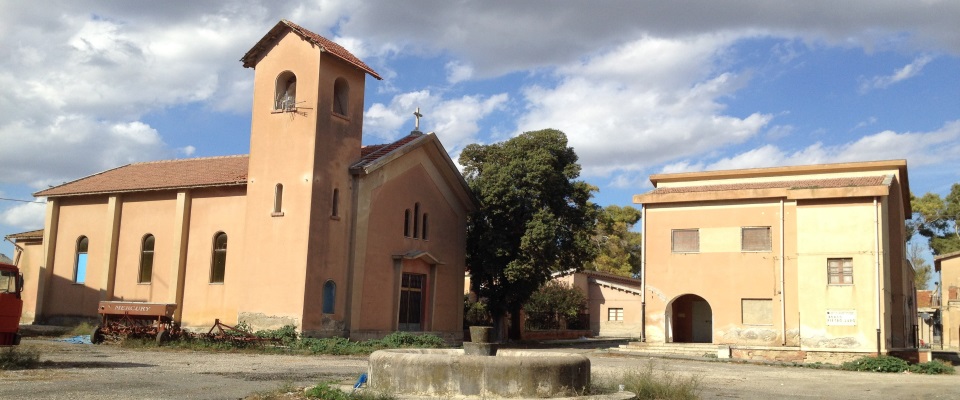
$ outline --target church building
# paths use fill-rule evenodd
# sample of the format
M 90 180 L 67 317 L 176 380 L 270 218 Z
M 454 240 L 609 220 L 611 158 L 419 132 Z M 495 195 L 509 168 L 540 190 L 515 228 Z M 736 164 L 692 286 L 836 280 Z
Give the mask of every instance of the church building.
M 477 201 L 435 134 L 419 132 L 419 111 L 414 132 L 388 145 L 361 145 L 366 76 L 380 80 L 378 73 L 338 44 L 283 19 L 241 58 L 243 66 L 255 70 L 249 155 L 142 162 L 121 166 L 35 193 L 48 199 L 44 231 L 12 236 L 18 244 L 19 260 L 28 277 L 26 320 L 49 321 L 59 318 L 96 318 L 99 300 L 176 303 L 175 320 L 186 328 L 209 328 L 216 318 L 229 324 L 243 321 L 256 330 L 293 324 L 307 336 L 342 336 L 354 339 L 376 338 L 397 331 L 433 332 L 453 342 L 462 338 L 462 305 L 467 215 L 477 207 Z

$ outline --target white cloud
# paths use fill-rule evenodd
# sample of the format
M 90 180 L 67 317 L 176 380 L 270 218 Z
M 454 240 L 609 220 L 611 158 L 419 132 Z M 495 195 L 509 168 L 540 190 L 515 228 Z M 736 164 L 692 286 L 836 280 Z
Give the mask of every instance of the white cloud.
M 495 111 L 501 109 L 509 98 L 508 94 L 498 94 L 490 96 L 463 96 L 459 98 L 446 99 L 428 90 L 400 94 L 393 97 L 389 104 L 375 103 L 364 113 L 364 135 L 370 135 L 385 140 L 393 140 L 408 133 L 414 128 L 413 111 L 420 107 L 422 115 L 420 130 L 424 132 L 434 131 L 452 154 L 458 153 L 463 146 L 479 141 L 479 121 Z
M 524 99 L 528 102 L 527 111 L 518 122 L 520 132 L 553 127 L 565 132 L 572 147 L 577 151 L 586 176 L 607 176 L 616 171 L 641 171 L 653 165 L 708 152 L 755 136 L 772 119 L 770 115 L 756 113 L 743 117 L 724 115 L 720 98 L 731 94 L 745 84 L 744 80 L 735 73 L 715 71 L 714 64 L 721 50 L 730 44 L 730 38 L 715 34 L 682 39 L 644 38 L 559 70 L 559 83 L 554 87 L 535 86 L 524 89 Z
M 6 209 L 0 212 L 0 224 L 14 227 L 26 230 L 38 229 L 43 227 L 46 207 L 44 202 L 33 202 L 31 203 L 22 203 Z
M 885 76 L 876 76 L 861 82 L 860 89 L 861 92 L 866 92 L 873 89 L 881 89 L 886 88 L 894 84 L 913 77 L 919 74 L 927 63 L 934 59 L 930 56 L 925 55 L 917 58 L 909 64 L 894 71 L 893 74 Z
M 453 84 L 471 79 L 473 75 L 473 68 L 456 61 L 446 63 L 445 68 L 447 72 L 447 79 L 448 83 Z
M 792 152 L 782 149 L 775 145 L 769 144 L 705 164 L 695 164 L 691 167 L 691 161 L 682 161 L 664 167 L 663 172 L 678 172 L 694 170 L 715 170 L 753 168 L 778 166 L 863 161 L 906 159 L 910 168 L 923 168 L 935 165 L 939 168 L 954 169 L 960 168 L 960 161 L 953 156 L 960 151 L 960 119 L 946 123 L 939 129 L 928 132 L 902 132 L 884 131 L 863 137 L 851 142 L 828 146 L 818 142 Z

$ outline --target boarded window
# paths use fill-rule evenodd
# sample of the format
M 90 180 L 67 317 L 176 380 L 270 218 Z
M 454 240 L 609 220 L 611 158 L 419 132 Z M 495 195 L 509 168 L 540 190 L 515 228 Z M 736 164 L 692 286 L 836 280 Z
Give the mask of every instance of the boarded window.
M 853 284 L 853 273 L 852 258 L 828 258 L 828 284 Z
M 741 234 L 742 251 L 772 251 L 772 240 L 770 227 L 743 227 Z
M 623 308 L 608 308 L 608 321 L 623 321 L 624 317 Z
M 699 252 L 699 230 L 695 229 L 679 229 L 672 231 L 672 251 L 676 253 L 689 252 Z
M 155 238 L 152 234 L 147 234 L 142 241 L 139 275 L 138 276 L 138 283 L 144 284 L 148 284 L 152 282 L 152 272 L 154 257 Z
M 772 299 L 742 299 L 742 323 L 745 325 L 773 325 L 773 308 Z
M 225 276 L 225 268 L 227 252 L 227 235 L 222 232 L 215 235 L 210 278 L 210 283 L 223 283 Z

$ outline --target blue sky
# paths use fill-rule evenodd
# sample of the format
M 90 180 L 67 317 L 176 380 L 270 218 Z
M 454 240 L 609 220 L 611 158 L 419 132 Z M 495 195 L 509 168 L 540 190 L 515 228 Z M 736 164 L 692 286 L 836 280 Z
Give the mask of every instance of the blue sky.
M 581 158 L 584 179 L 600 188 L 597 203 L 630 205 L 632 195 L 651 189 L 647 177 L 652 173 L 907 158 L 912 192 L 945 194 L 960 177 L 960 35 L 960 1 L 812 1 L 746 0 L 717 2 L 573 1 L 400 2 L 331 0 L 274 2 L 249 0 L 141 2 L 47 1 L 40 7 L 23 2 L 0 1 L 0 198 L 30 200 L 37 190 L 130 162 L 248 153 L 252 70 L 242 68 L 239 58 L 282 17 L 344 45 L 385 77 L 381 82 L 368 77 L 364 125 L 365 144 L 391 142 L 412 130 L 412 110 L 421 107 L 423 131 L 435 131 L 455 161 L 465 144 L 498 142 L 528 130 L 555 128 L 564 131 Z M 0 235 L 41 228 L 44 205 L 1 200 Z M 0 252 L 10 255 L 13 247 L 4 242 Z

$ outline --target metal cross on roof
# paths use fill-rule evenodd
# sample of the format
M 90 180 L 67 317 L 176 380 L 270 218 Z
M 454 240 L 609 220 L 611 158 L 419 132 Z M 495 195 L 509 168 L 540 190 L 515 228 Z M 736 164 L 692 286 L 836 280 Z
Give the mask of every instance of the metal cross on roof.
M 420 109 L 419 106 L 413 114 L 415 117 L 415 127 L 414 131 L 419 131 L 420 119 L 423 115 L 420 113 Z

